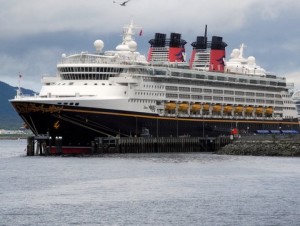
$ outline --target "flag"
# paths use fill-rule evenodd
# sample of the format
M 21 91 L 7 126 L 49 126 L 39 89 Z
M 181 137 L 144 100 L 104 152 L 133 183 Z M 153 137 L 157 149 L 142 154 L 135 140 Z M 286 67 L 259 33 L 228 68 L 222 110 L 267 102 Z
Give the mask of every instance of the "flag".
M 19 72 L 19 77 L 21 80 L 22 76 Z
M 143 30 L 141 29 L 139 33 L 139 36 L 142 36 Z

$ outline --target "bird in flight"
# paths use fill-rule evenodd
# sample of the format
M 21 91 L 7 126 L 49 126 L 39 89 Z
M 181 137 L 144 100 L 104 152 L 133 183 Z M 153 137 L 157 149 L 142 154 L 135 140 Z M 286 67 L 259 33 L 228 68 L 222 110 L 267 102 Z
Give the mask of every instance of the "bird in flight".
M 121 6 L 126 6 L 126 4 L 131 0 L 126 0 L 128 1 L 125 1 L 121 3 L 114 1 L 113 2 L 113 3 L 117 3 Z

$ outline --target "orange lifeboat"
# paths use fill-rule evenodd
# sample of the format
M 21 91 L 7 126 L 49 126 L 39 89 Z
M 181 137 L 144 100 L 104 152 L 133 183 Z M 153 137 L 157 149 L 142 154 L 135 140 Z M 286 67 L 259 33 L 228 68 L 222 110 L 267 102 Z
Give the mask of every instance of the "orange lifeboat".
M 169 102 L 165 104 L 165 110 L 171 111 L 176 109 L 176 103 L 172 102 Z
M 254 110 L 254 108 L 250 106 L 246 107 L 246 110 L 245 110 L 247 114 L 251 114 Z
M 255 111 L 256 114 L 262 114 L 263 112 L 263 108 L 261 107 L 257 107 Z
M 220 112 L 222 110 L 222 106 L 218 104 L 214 106 L 213 107 L 213 112 Z
M 208 104 L 204 104 L 203 107 L 204 112 L 205 111 L 209 111 L 210 105 Z
M 268 115 L 272 115 L 273 113 L 273 108 L 271 107 L 267 107 L 265 111 L 265 114 Z
M 181 103 L 180 105 L 179 103 L 178 110 L 181 111 L 187 111 L 189 106 L 188 103 Z
M 201 104 L 197 103 L 193 104 L 191 106 L 191 112 L 195 112 L 200 111 L 201 107 Z
M 235 112 L 238 113 L 242 113 L 244 108 L 242 107 L 244 106 L 239 106 L 235 107 Z
M 234 108 L 230 105 L 228 105 L 224 107 L 223 112 L 226 113 L 231 113 L 233 109 Z

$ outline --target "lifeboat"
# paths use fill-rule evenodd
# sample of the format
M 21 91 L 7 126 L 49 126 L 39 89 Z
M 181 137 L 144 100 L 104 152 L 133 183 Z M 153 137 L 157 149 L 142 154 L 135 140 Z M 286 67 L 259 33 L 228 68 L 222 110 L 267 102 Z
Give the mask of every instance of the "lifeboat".
M 210 105 L 208 104 L 204 104 L 203 107 L 204 112 L 205 111 L 209 111 Z
M 178 110 L 181 111 L 187 111 L 189 107 L 188 103 L 181 103 L 180 105 L 179 103 Z
M 171 111 L 176 109 L 176 103 L 172 102 L 169 102 L 165 104 L 165 110 Z
M 262 114 L 263 112 L 263 108 L 261 107 L 257 107 L 255 111 L 256 114 Z
M 254 110 L 254 108 L 250 106 L 246 107 L 246 111 L 245 109 L 246 113 L 251 114 Z
M 233 109 L 234 108 L 230 105 L 228 105 L 224 107 L 223 112 L 226 113 L 231 113 Z
M 238 113 L 242 113 L 244 108 L 242 107 L 244 106 L 239 106 L 235 107 L 235 112 Z
M 192 104 L 191 107 L 191 112 L 195 112 L 200 111 L 201 107 L 202 106 L 198 103 L 194 103 L 196 104 Z
M 265 114 L 268 115 L 272 115 L 273 113 L 273 108 L 271 107 L 267 107 L 265 110 Z
M 213 106 L 213 110 L 212 108 L 213 112 L 220 112 L 222 110 L 222 106 L 217 104 L 218 105 Z

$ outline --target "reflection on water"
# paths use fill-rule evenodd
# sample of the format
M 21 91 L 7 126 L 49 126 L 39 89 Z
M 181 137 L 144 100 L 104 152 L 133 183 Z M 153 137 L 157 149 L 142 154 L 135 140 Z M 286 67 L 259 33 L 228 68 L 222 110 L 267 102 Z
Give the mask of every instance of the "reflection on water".
M 1 224 L 8 225 L 140 225 L 148 224 L 155 225 L 297 225 L 300 220 L 299 208 L 300 204 L 299 192 L 300 186 L 300 158 L 255 157 L 245 156 L 222 156 L 206 153 L 121 154 L 90 157 L 26 157 L 24 150 L 26 142 L 22 141 L 0 141 L 0 208 Z

